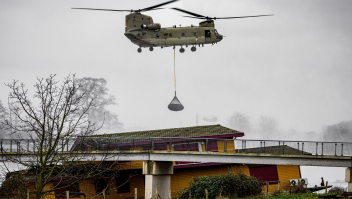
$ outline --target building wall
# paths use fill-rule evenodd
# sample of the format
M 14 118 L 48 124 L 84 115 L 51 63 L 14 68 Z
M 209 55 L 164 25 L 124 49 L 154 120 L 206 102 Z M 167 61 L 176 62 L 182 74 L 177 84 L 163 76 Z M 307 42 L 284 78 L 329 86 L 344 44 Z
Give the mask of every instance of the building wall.
M 183 189 L 189 187 L 189 184 L 192 178 L 203 176 L 218 175 L 228 174 L 229 172 L 236 174 L 240 172 L 250 177 L 250 169 L 248 165 L 236 165 L 218 165 L 178 169 L 174 169 L 174 173 L 171 177 L 171 187 L 172 195 L 175 196 Z M 106 198 L 121 199 L 134 196 L 134 189 L 137 188 L 138 196 L 144 196 L 144 176 L 141 174 L 136 174 L 129 180 L 130 188 L 130 193 L 117 193 L 117 187 L 115 179 L 110 179 L 109 184 L 109 192 L 106 196 Z M 301 177 L 300 175 L 299 166 L 290 166 L 284 165 L 282 166 L 276 166 L 277 172 L 277 179 L 281 181 L 280 188 L 281 189 L 287 190 L 289 182 L 284 180 L 297 179 Z M 80 190 L 86 194 L 88 199 L 96 196 L 94 181 L 94 179 L 86 179 L 79 182 Z M 127 161 L 125 162 L 119 162 L 118 167 L 124 169 L 137 169 L 143 167 L 143 161 Z M 213 151 L 224 152 L 224 141 L 213 141 L 210 146 Z M 235 152 L 234 142 L 228 141 L 226 144 L 226 152 Z M 274 191 L 279 189 L 278 184 L 271 183 L 269 191 Z M 205 151 L 205 143 L 202 143 L 202 151 Z M 45 198 L 48 199 L 55 199 L 52 195 Z M 267 188 L 264 186 L 262 191 L 266 191 Z M 142 150 L 142 147 L 137 147 L 137 150 Z M 170 147 L 168 143 L 167 148 L 170 151 Z M 172 146 L 171 150 L 175 150 Z
M 279 179 L 281 182 L 283 188 L 288 189 L 289 189 L 289 179 L 300 179 L 301 177 L 300 171 L 300 167 L 299 166 L 287 165 L 277 165 L 277 168 Z
M 174 173 L 171 177 L 171 191 L 174 192 L 179 191 L 185 188 L 188 188 L 191 180 L 193 178 L 202 176 L 221 175 L 227 174 L 231 172 L 235 174 L 241 172 L 244 174 L 249 176 L 249 169 L 247 165 L 217 165 L 215 166 L 210 166 L 198 167 L 190 168 L 178 169 L 174 169 Z
M 199 167 L 174 169 L 174 173 L 171 177 L 171 187 L 172 195 L 175 196 L 181 193 L 182 189 L 189 187 L 191 179 L 202 176 L 218 175 L 222 175 L 230 173 L 237 174 L 241 172 L 246 175 L 250 177 L 250 170 L 248 165 L 215 165 L 213 166 L 207 166 Z M 126 193 L 117 193 L 117 187 L 115 179 L 110 179 L 109 184 L 109 192 L 106 196 L 106 198 L 115 199 L 121 199 L 129 197 L 134 197 L 134 189 L 137 188 L 138 196 L 144 196 L 145 189 L 144 178 L 143 174 L 134 174 L 129 182 L 130 186 L 130 192 Z M 299 168 L 299 166 L 292 166 L 285 165 L 281 166 L 277 166 L 278 177 L 281 182 L 280 187 L 281 190 L 288 190 L 288 181 L 285 180 L 301 178 Z M 87 199 L 96 196 L 95 188 L 94 183 L 94 179 L 85 179 L 80 182 L 79 186 L 81 191 L 87 195 Z M 270 184 L 269 191 L 274 191 L 279 189 L 279 185 L 277 183 L 273 184 Z M 55 196 L 48 196 L 44 199 L 55 199 Z M 53 184 L 51 183 L 44 189 L 47 190 Z M 267 189 L 265 185 L 263 186 L 263 190 L 265 193 Z M 98 198 L 102 198 L 102 196 L 98 196 Z M 83 196 L 79 197 L 83 199 Z

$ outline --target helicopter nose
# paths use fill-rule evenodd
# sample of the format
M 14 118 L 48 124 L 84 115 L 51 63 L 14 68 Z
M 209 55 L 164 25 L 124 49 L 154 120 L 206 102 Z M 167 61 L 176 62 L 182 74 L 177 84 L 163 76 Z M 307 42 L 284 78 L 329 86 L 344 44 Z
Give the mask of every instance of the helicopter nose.
M 219 34 L 215 37 L 218 37 L 216 38 L 222 40 L 223 39 L 223 35 Z

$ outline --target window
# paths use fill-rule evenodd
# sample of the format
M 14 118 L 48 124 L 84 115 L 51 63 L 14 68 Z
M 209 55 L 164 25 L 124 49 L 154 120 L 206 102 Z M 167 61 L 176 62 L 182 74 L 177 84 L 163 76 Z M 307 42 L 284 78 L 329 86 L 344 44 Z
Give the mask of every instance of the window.
M 194 32 L 194 36 L 197 36 L 197 32 Z
M 215 29 L 214 28 L 214 33 L 217 34 L 218 34 L 217 30 Z
M 169 37 L 172 37 L 172 33 L 169 33 Z
M 187 144 L 178 144 L 174 145 L 174 151 L 188 151 L 189 148 L 189 151 L 199 151 L 199 148 L 198 143 L 190 143 L 188 146 L 188 142 Z
M 165 143 L 154 143 L 154 150 L 167 150 L 167 144 Z M 152 147 L 151 144 L 146 144 L 148 145 L 143 145 L 143 150 L 151 150 Z
M 129 181 L 130 177 L 128 176 L 124 176 L 126 177 L 119 177 L 115 178 L 117 190 L 117 193 L 130 193 L 130 186 Z
M 218 149 L 217 140 L 215 140 L 209 139 L 208 142 L 208 146 L 207 144 L 208 150 L 209 151 L 214 152 L 218 152 Z
M 198 142 L 200 143 L 188 143 L 190 144 L 186 143 L 178 144 L 173 145 L 174 151 L 202 151 L 202 143 Z M 192 164 L 197 162 L 188 162 L 176 161 L 176 164 Z
M 184 37 L 185 35 L 185 33 L 181 33 L 181 36 Z
M 156 37 L 159 38 L 159 34 L 156 34 Z
M 109 194 L 109 188 L 108 183 L 106 179 L 96 179 L 95 181 L 94 179 L 95 190 L 97 195 L 102 195 L 104 188 L 105 190 L 105 194 Z
M 262 182 L 269 181 L 269 184 L 276 184 L 279 179 L 278 178 L 278 174 L 276 165 L 251 165 L 250 167 L 249 165 L 250 175 L 254 177 L 255 177 L 260 181 Z
M 114 149 L 119 150 L 130 150 L 132 146 L 128 145 L 125 143 L 121 143 L 117 141 L 115 142 L 117 143 L 112 143 L 108 145 L 107 146 L 109 150 L 116 150 Z
M 55 195 L 55 199 L 66 199 L 66 191 L 68 191 L 70 192 L 69 197 L 72 198 L 76 197 L 80 197 L 79 183 L 75 183 L 68 187 L 67 187 L 64 186 L 70 185 L 70 183 L 58 183 L 60 184 L 55 184 L 53 185 L 57 187 L 55 188 L 66 187 L 55 191 L 54 190 Z

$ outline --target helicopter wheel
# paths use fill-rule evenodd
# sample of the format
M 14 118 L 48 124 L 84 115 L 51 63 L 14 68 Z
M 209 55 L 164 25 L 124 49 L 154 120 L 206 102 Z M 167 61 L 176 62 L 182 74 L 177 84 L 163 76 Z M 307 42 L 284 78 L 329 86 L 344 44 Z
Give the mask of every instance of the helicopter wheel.
M 152 52 L 154 50 L 152 46 L 148 49 Z
M 180 53 L 184 53 L 185 51 L 185 50 L 182 46 L 179 50 Z
M 196 51 L 196 47 L 192 47 L 191 50 L 193 52 L 195 52 Z
M 139 48 L 137 49 L 138 53 L 141 53 L 143 51 L 141 50 L 143 49 Z

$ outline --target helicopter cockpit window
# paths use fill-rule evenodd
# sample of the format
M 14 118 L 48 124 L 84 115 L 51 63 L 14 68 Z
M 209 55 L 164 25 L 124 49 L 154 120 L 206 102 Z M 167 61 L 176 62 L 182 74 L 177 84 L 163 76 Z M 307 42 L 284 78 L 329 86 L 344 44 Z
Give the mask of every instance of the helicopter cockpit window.
M 172 33 L 171 34 L 170 32 L 169 37 L 172 37 Z
M 217 34 L 218 34 L 217 30 L 215 29 L 214 28 L 214 33 Z
M 185 33 L 181 33 L 181 36 L 184 37 L 185 35 Z

